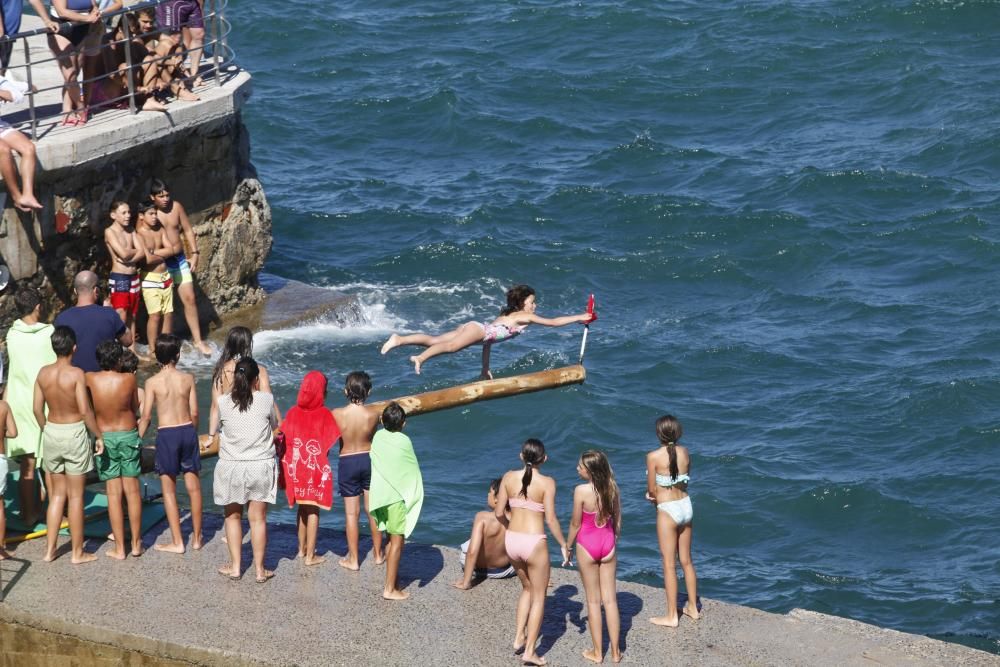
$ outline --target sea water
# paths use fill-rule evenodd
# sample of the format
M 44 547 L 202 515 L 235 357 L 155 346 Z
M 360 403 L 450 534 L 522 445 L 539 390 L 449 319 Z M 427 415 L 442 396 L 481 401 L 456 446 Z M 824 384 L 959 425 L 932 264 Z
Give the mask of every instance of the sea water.
M 334 404 L 345 372 L 366 369 L 379 399 L 459 384 L 479 375 L 479 347 L 431 360 L 417 377 L 403 348 L 381 357 L 378 347 L 392 330 L 441 330 L 497 315 L 506 288 L 521 281 L 536 287 L 541 315 L 582 312 L 588 293 L 596 293 L 601 319 L 590 328 L 586 384 L 422 416 L 407 424 L 422 466 L 427 496 L 414 540 L 456 545 L 466 538 L 473 513 L 484 508 L 488 480 L 518 465 L 519 446 L 527 436 L 543 439 L 550 457 L 543 470 L 558 479 L 558 514 L 568 524 L 577 457 L 589 447 L 607 451 L 622 490 L 624 518 L 618 556 L 620 577 L 658 586 L 663 581 L 652 507 L 645 499 L 644 453 L 656 446 L 653 423 L 664 412 L 680 417 L 693 459 L 694 547 L 700 594 L 777 612 L 802 607 L 1000 652 L 1000 490 L 997 327 L 1000 190 L 1000 7 L 995 2 L 918 0 L 652 2 L 558 1 L 231 2 L 229 43 L 254 77 L 254 94 L 243 115 L 252 136 L 253 160 L 272 207 L 275 243 L 264 271 L 357 298 L 364 321 L 345 327 L 321 320 L 257 335 L 257 356 L 268 365 L 279 401 L 288 408 L 304 372 L 317 368 L 332 377 Z M 493 349 L 493 373 L 506 376 L 576 363 L 582 327 L 536 328 Z M 343 527 L 340 503 L 322 524 Z M 293 512 L 280 508 L 271 517 L 293 522 Z

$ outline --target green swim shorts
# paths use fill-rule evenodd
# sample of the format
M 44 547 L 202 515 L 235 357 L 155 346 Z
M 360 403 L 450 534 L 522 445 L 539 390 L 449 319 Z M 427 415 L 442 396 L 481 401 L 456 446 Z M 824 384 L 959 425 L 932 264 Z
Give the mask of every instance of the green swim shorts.
M 42 436 L 43 457 L 42 466 L 45 471 L 56 474 L 84 475 L 93 469 L 93 448 L 91 439 L 84 421 L 68 424 L 46 423 Z
M 401 535 L 405 535 L 406 511 L 405 501 L 399 501 L 390 505 L 378 508 L 372 511 L 372 515 L 376 520 L 379 530 L 390 534 Z
M 141 440 L 136 429 L 122 432 L 103 432 L 104 452 L 97 456 L 96 463 L 99 478 L 102 482 L 120 477 L 138 477 L 140 473 L 140 458 Z

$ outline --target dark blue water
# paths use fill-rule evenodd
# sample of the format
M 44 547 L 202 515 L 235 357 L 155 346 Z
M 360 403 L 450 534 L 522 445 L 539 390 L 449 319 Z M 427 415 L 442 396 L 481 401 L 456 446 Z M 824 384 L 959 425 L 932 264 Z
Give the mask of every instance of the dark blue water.
M 478 375 L 478 349 L 435 359 L 416 377 L 401 350 L 381 358 L 378 347 L 390 330 L 439 329 L 496 315 L 506 286 L 523 281 L 537 287 L 542 314 L 579 312 L 591 291 L 599 296 L 601 319 L 591 330 L 586 385 L 419 417 L 408 426 L 423 466 L 428 497 L 414 540 L 455 544 L 463 540 L 490 478 L 516 466 L 520 442 L 530 436 L 546 441 L 566 521 L 578 453 L 594 446 L 608 451 L 625 498 L 620 575 L 656 585 L 662 580 L 652 509 L 644 500 L 644 453 L 655 446 L 653 421 L 666 411 L 680 416 L 693 457 L 694 555 L 703 595 L 780 612 L 802 607 L 1000 651 L 1000 505 L 998 335 L 1000 231 L 1000 6 L 988 1 L 614 2 L 252 2 L 233 0 L 231 44 L 256 81 L 247 113 L 256 164 L 273 210 L 275 241 L 267 272 L 354 295 L 364 304 L 365 322 L 346 328 L 322 321 L 258 336 L 259 355 L 273 370 L 279 398 L 288 406 L 305 371 L 316 367 L 338 378 L 359 367 L 372 373 L 378 399 L 457 384 Z M 494 350 L 494 372 L 508 375 L 574 363 L 581 330 L 534 329 Z M 323 522 L 342 526 L 340 506 Z

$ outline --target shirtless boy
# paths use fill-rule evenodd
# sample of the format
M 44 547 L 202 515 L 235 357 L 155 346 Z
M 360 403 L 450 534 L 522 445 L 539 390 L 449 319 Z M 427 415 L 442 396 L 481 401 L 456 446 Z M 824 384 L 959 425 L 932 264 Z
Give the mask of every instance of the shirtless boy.
M 364 503 L 373 541 L 373 554 L 376 564 L 381 564 L 386 559 L 382 549 L 382 537 L 376 522 L 369 511 L 369 492 L 371 477 L 370 449 L 373 437 L 379 422 L 379 413 L 364 407 L 371 390 L 371 378 L 360 370 L 349 374 L 346 379 L 344 392 L 348 402 L 346 406 L 330 410 L 341 432 L 341 447 L 338 466 L 338 489 L 344 499 L 348 555 L 338 561 L 341 566 L 351 570 L 359 570 L 359 531 L 360 495 L 364 494 Z
M 515 574 L 505 548 L 506 527 L 496 518 L 495 511 L 499 490 L 502 479 L 497 478 L 491 481 L 487 497 L 488 511 L 477 512 L 474 519 L 470 539 L 462 545 L 462 561 L 464 568 L 464 577 L 451 584 L 455 587 L 464 590 L 471 588 L 472 578 L 503 578 Z
M 6 441 L 8 437 L 16 438 L 18 434 L 12 410 L 5 401 L 0 400 L 0 421 L 3 431 L 0 435 L 0 560 L 4 560 L 10 556 L 5 550 L 6 522 L 4 496 L 8 472 L 8 460 L 6 456 Z
M 172 280 L 167 268 L 166 259 L 175 253 L 175 247 L 170 244 L 166 230 L 160 222 L 155 207 L 149 202 L 139 204 L 137 239 L 144 248 L 146 267 L 141 279 L 142 294 L 148 314 L 147 329 L 147 341 L 151 357 L 155 348 L 157 338 L 160 333 L 170 333 L 172 329 L 173 297 Z
M 96 555 L 83 552 L 84 534 L 84 491 L 87 473 L 94 467 L 90 433 L 100 434 L 88 397 L 84 371 L 72 365 L 72 357 L 76 347 L 76 335 L 69 326 L 56 326 L 50 341 L 57 358 L 53 364 L 46 365 L 39 371 L 34 388 L 33 412 L 42 432 L 43 469 L 49 474 L 49 504 L 47 512 L 47 545 L 43 560 L 48 563 L 55 559 L 59 529 L 67 502 L 72 549 L 71 563 L 80 564 L 96 560 Z M 104 450 L 103 438 L 96 435 L 96 452 L 99 456 Z
M 86 373 L 86 383 L 90 393 L 96 420 L 104 441 L 104 452 L 97 457 L 96 464 L 100 481 L 105 481 L 108 500 L 108 511 L 114 543 L 105 555 L 122 561 L 126 558 L 122 504 L 123 492 L 127 503 L 131 536 L 131 556 L 142 556 L 141 525 L 142 503 L 139 484 L 141 439 L 137 429 L 137 414 L 139 406 L 136 379 L 134 375 L 119 372 L 124 349 L 116 339 L 99 343 L 96 353 L 100 371 Z
M 171 534 L 171 543 L 153 545 L 156 550 L 180 554 L 185 552 L 176 493 L 176 477 L 182 473 L 190 501 L 192 525 L 191 547 L 196 550 L 202 549 L 202 498 L 199 472 L 201 468 L 199 442 L 197 433 L 198 411 L 194 375 L 177 370 L 176 365 L 180 358 L 181 340 L 174 335 L 164 334 L 156 341 L 155 356 L 162 369 L 146 381 L 142 413 L 139 423 L 139 434 L 144 435 L 150 424 L 152 412 L 156 407 L 158 422 L 155 459 L 155 472 L 160 476 L 164 503 Z
M 138 311 L 140 296 L 140 283 L 137 264 L 145 260 L 145 252 L 142 246 L 137 242 L 135 230 L 131 223 L 131 214 L 129 204 L 120 200 L 113 203 L 110 210 L 111 223 L 105 231 L 104 238 L 111 260 L 111 270 L 109 278 L 110 296 L 111 305 L 116 311 L 132 334 L 132 349 L 135 344 L 135 317 Z
M 181 301 L 185 318 L 191 333 L 194 346 L 203 354 L 210 355 L 212 350 L 202 338 L 193 282 L 193 275 L 197 270 L 200 253 L 198 249 L 197 240 L 183 205 L 173 200 L 166 184 L 158 179 L 153 179 L 150 191 L 150 199 L 156 207 L 158 217 L 167 234 L 168 241 L 175 250 L 174 254 L 166 262 Z M 182 234 L 191 251 L 190 264 L 185 254 Z

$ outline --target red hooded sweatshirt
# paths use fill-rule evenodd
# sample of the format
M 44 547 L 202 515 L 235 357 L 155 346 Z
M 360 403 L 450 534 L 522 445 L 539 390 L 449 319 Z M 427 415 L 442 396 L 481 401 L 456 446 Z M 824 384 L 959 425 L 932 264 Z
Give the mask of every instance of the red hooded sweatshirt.
M 281 428 L 286 438 L 286 450 L 282 460 L 287 495 L 290 508 L 294 503 L 316 505 L 327 510 L 331 509 L 333 498 L 333 474 L 328 457 L 329 450 L 340 437 L 341 433 L 331 413 L 324 404 L 328 378 L 318 371 L 311 371 L 303 378 L 296 405 L 287 412 Z

